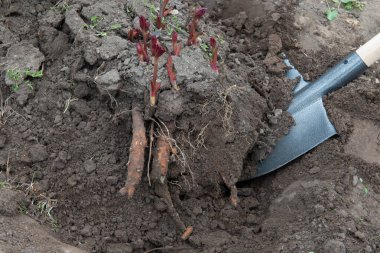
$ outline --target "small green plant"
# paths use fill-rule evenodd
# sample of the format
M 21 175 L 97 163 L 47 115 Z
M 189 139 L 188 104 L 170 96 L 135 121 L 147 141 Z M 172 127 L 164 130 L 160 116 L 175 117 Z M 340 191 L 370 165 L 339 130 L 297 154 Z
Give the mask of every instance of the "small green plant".
M 23 215 L 27 214 L 28 210 L 27 206 L 23 203 L 19 204 L 18 210 L 20 214 L 25 214 Z
M 152 3 L 150 4 L 149 5 L 149 11 L 150 15 L 149 15 L 151 20 L 155 20 L 157 17 L 157 10 L 154 4 Z
M 33 71 L 29 69 L 27 69 L 23 71 L 19 69 L 10 69 L 6 71 L 6 75 L 12 82 L 11 88 L 13 92 L 17 92 L 20 88 L 20 85 L 24 82 L 26 86 L 32 90 L 33 90 L 33 85 L 31 81 L 29 80 L 24 81 L 24 79 L 29 77 L 32 78 L 42 78 L 43 76 L 43 69 L 35 71 Z
M 39 196 L 44 198 L 43 199 L 37 202 L 37 208 L 41 215 L 42 215 L 48 219 L 51 225 L 53 230 L 56 231 L 58 230 L 60 226 L 58 222 L 54 217 L 52 212 L 53 210 L 57 205 L 57 200 L 51 199 L 42 195 Z
M 55 5 L 56 6 L 51 7 L 51 10 L 62 13 L 64 13 L 70 9 L 70 5 L 65 2 L 64 3 Z
M 333 0 L 335 3 L 342 4 L 345 10 L 349 11 L 355 9 L 362 11 L 364 7 L 364 3 L 358 0 Z
M 46 200 L 42 200 L 37 203 L 37 208 L 41 214 L 43 214 L 48 217 L 52 217 L 51 211 L 53 210 L 54 206 L 53 206 L 49 203 L 51 202 Z
M 181 33 L 179 32 L 183 31 L 181 29 L 179 20 L 177 16 L 175 15 L 171 16 L 169 16 L 168 19 L 166 29 L 168 37 L 169 36 L 171 36 L 173 32 Z
M 18 69 L 10 69 L 6 71 L 6 76 L 11 80 L 15 82 L 17 82 L 21 80 L 22 78 L 22 72 Z
M 118 24 L 112 24 L 111 26 L 111 30 L 118 30 L 122 28 L 122 25 L 117 23 Z
M 103 17 L 95 15 L 94 15 L 90 17 L 90 24 L 88 24 L 84 25 L 85 30 L 86 29 L 90 29 L 92 30 L 96 28 L 103 19 Z
M 363 2 L 359 0 L 333 0 L 331 1 L 337 5 L 336 9 L 335 7 L 331 7 L 329 3 L 329 0 L 325 0 L 328 7 L 328 8 L 325 13 L 328 20 L 331 21 L 335 20 L 338 16 L 339 15 L 338 11 L 342 6 L 346 11 L 350 11 L 356 9 L 362 11 L 365 5 L 364 2 Z
M 99 31 L 101 32 L 97 32 L 95 35 L 99 37 L 106 37 L 108 35 L 107 32 L 103 32 Z
M 26 71 L 24 72 L 26 77 L 38 78 L 42 78 L 43 76 L 43 69 L 36 71 L 31 71 L 30 69 L 26 69 L 28 70 L 24 70 Z
M 363 193 L 366 195 L 368 195 L 369 191 L 369 189 L 364 185 L 363 180 L 362 178 L 359 178 L 359 180 L 363 185 Z
M 205 43 L 201 43 L 200 46 L 201 50 L 205 52 L 205 53 L 209 53 L 209 46 Z
M 0 189 L 5 188 L 8 184 L 6 181 L 0 181 Z
M 51 225 L 52 229 L 54 232 L 58 232 L 59 228 L 61 227 L 57 220 L 53 219 L 55 220 L 51 221 Z

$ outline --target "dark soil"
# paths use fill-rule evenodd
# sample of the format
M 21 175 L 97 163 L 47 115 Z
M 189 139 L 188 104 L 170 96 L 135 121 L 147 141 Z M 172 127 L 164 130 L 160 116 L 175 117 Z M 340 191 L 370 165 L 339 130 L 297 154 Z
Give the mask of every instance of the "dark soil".
M 380 17 L 372 11 L 379 3 L 369 1 L 363 12 L 342 12 L 335 24 L 325 21 L 323 4 L 312 1 L 250 1 L 200 2 L 210 8 L 201 25 L 203 32 L 201 38 L 207 45 L 210 34 L 219 37 L 221 74 L 215 74 L 209 66 L 207 54 L 198 47 L 184 47 L 180 57 L 174 57 L 180 91 L 176 92 L 171 89 L 162 59 L 159 74 L 162 84 L 156 109 L 149 108 L 149 84 L 153 67 L 149 64 L 139 63 L 134 43 L 127 40 L 127 31 L 136 24 L 136 15 L 150 16 L 149 11 L 142 1 L 125 1 L 121 0 L 99 1 L 92 0 L 42 1 L 0 0 L 0 63 L 1 77 L 0 182 L 8 180 L 7 187 L 22 190 L 26 196 L 23 212 L 55 231 L 55 237 L 88 252 L 310 252 L 378 252 L 380 248 L 380 187 L 379 140 L 366 149 L 357 139 L 378 140 L 380 118 L 379 113 L 380 71 L 377 63 L 355 81 L 325 98 L 325 106 L 339 134 L 279 171 L 255 180 L 247 181 L 255 172 L 257 162 L 271 151 L 277 139 L 286 134 L 293 121 L 286 111 L 295 82 L 284 77 L 286 70 L 283 60 L 285 54 L 308 80 L 314 80 L 345 55 L 376 33 L 371 22 L 380 23 Z M 142 181 L 130 201 L 118 192 L 125 185 L 132 135 L 131 110 L 137 105 L 142 110 L 147 130 L 155 122 L 155 135 L 168 134 L 177 151 L 169 163 L 168 184 L 175 208 L 186 226 L 193 226 L 194 232 L 187 241 L 183 241 L 165 203 L 149 185 L 147 174 L 148 146 Z M 7 69 L 44 69 L 43 78 L 28 78 L 15 90 Z M 191 1 L 172 1 L 179 11 L 178 19 L 183 32 Z M 6 252 L 24 252 L 30 246 L 9 237 L 6 246 L 0 249 Z M 43 199 L 55 204 L 48 216 L 38 203 Z M 236 184 L 239 201 L 235 208 L 229 200 Z M 89 28 L 93 15 L 101 18 L 94 28 Z M 171 49 L 170 40 L 164 33 L 161 42 Z M 355 19 L 367 29 L 349 24 Z M 109 29 L 114 24 L 120 24 L 122 29 Z M 188 38 L 180 32 L 182 43 Z M 107 36 L 97 36 L 106 30 Z M 369 131 L 357 131 L 358 127 Z

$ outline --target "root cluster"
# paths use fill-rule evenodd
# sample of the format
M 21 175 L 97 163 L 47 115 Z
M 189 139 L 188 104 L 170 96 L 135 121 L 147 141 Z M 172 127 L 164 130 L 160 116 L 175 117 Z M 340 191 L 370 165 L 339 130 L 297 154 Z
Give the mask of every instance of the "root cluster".
M 164 201 L 167 206 L 167 210 L 181 234 L 182 240 L 187 240 L 193 231 L 193 226 L 186 226 L 180 217 L 173 204 L 172 198 L 168 186 L 167 175 L 169 167 L 170 154 L 178 152 L 172 143 L 172 139 L 161 130 L 157 138 L 153 155 L 152 169 L 149 172 L 151 151 L 155 140 L 153 131 L 155 130 L 152 123 L 150 130 L 150 147 L 148 167 L 148 177 L 156 195 Z M 124 187 L 119 191 L 123 195 L 127 195 L 130 200 L 133 196 L 137 187 L 141 180 L 144 168 L 145 152 L 147 145 L 146 130 L 141 112 L 135 108 L 132 111 L 132 123 L 133 133 L 128 165 L 128 176 Z

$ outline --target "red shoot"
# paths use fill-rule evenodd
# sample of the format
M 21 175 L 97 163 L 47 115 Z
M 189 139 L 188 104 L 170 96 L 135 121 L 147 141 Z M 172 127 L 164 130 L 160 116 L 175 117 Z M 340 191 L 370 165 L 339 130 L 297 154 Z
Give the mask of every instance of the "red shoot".
M 146 18 L 144 16 L 140 16 L 139 18 L 139 22 L 141 30 L 146 33 L 149 32 L 150 25 Z
M 140 61 L 144 61 L 144 50 L 142 45 L 141 42 L 139 42 L 136 44 L 137 54 L 138 52 L 138 57 Z
M 128 38 L 130 41 L 134 41 L 140 34 L 140 30 L 139 29 L 131 28 L 133 29 L 129 30 L 128 34 Z
M 211 58 L 210 63 L 211 67 L 215 72 L 219 73 L 219 69 L 217 64 L 218 54 L 218 48 L 217 43 L 214 37 L 212 37 L 210 38 L 211 54 Z
M 162 18 L 159 16 L 157 16 L 156 21 L 156 25 L 157 29 L 165 29 L 165 23 L 163 23 Z
M 194 17 L 199 20 L 200 19 L 203 17 L 207 10 L 207 8 L 200 8 L 196 10 L 194 14 Z
M 158 59 L 164 52 L 165 54 L 165 48 L 159 44 L 158 40 L 156 36 L 152 36 L 151 41 L 151 49 L 153 57 L 157 58 Z
M 166 7 L 169 1 L 170 0 L 161 0 L 160 10 L 155 22 L 156 24 L 157 29 L 165 29 L 166 23 L 163 21 L 165 21 L 165 17 L 169 15 L 170 13 L 170 12 L 175 8 L 171 7 L 167 9 Z
M 160 8 L 160 15 L 161 17 L 165 17 L 169 15 L 170 13 L 170 12 L 175 8 L 171 7 L 167 9 L 166 7 L 169 1 L 170 0 L 163 0 L 161 5 Z
M 198 8 L 194 13 L 190 24 L 189 25 L 189 36 L 187 44 L 190 46 L 191 45 L 196 45 L 197 43 L 197 39 L 200 34 L 197 32 L 197 28 L 199 20 L 203 17 L 206 12 L 207 9 L 205 8 Z
M 157 95 L 159 90 L 161 86 L 161 84 L 156 82 L 155 84 L 153 81 L 151 81 L 150 86 L 150 102 L 151 106 L 154 106 L 156 104 L 157 100 Z
M 149 31 L 150 25 L 149 23 L 144 16 L 140 16 L 139 19 L 140 27 L 143 37 L 143 43 L 145 52 L 147 57 L 146 57 L 145 61 L 149 62 L 149 58 L 147 52 L 147 42 L 149 38 Z
M 142 44 L 140 43 L 142 42 L 138 42 L 136 45 L 136 47 L 138 55 L 139 60 L 142 61 L 149 62 L 149 57 Z
M 171 7 L 167 9 L 166 8 L 163 14 L 164 17 L 168 16 L 174 9 L 175 8 Z
M 181 44 L 178 43 L 178 34 L 177 32 L 173 32 L 172 35 L 172 42 L 173 52 L 172 52 L 175 56 L 179 56 L 181 48 Z
M 158 41 L 157 37 L 153 36 L 152 35 L 151 42 L 151 51 L 152 55 L 154 58 L 154 65 L 153 80 L 151 81 L 150 88 L 150 102 L 151 106 L 155 106 L 157 99 L 157 94 L 160 88 L 160 83 L 157 83 L 158 71 L 158 64 L 159 58 L 165 51 L 164 47 L 161 46 Z
M 169 55 L 166 66 L 168 75 L 170 80 L 170 82 L 174 90 L 178 91 L 179 89 L 179 88 L 176 81 L 176 74 L 173 67 L 174 67 L 173 60 L 171 56 L 172 55 Z

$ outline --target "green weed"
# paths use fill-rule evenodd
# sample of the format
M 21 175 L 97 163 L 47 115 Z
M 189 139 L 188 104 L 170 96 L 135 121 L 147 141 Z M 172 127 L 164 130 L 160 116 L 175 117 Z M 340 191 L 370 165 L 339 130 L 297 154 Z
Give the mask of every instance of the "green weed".
M 64 13 L 70 9 L 70 5 L 64 2 L 64 3 L 51 7 L 52 10 L 57 12 Z
M 91 30 L 96 28 L 103 19 L 103 17 L 95 15 L 94 15 L 90 17 L 90 24 L 88 24 L 84 25 L 84 28 L 87 29 L 91 29 Z
M 338 16 L 339 15 L 338 11 L 341 7 L 347 11 L 350 11 L 356 9 L 361 11 L 362 10 L 363 10 L 365 5 L 364 2 L 363 2 L 359 0 L 332 0 L 332 2 L 337 6 L 335 7 L 330 6 L 329 1 L 330 0 L 325 0 L 326 4 L 327 4 L 328 8 L 325 13 L 326 17 L 329 21 L 331 21 L 335 20 Z
M 122 25 L 120 24 L 112 24 L 111 26 L 111 30 L 118 30 L 122 28 Z
M 53 213 L 53 209 L 57 206 L 57 200 L 51 199 L 42 195 L 39 196 L 44 198 L 43 199 L 37 202 L 37 209 L 40 213 L 40 214 L 48 219 L 53 230 L 56 231 L 60 228 L 60 226 L 58 222 L 54 217 L 52 211 Z
M 6 181 L 0 181 L 0 189 L 5 188 L 8 184 Z
M 174 16 L 169 16 L 169 20 L 167 21 L 167 25 L 166 29 L 168 37 L 169 35 L 170 37 L 175 30 L 177 33 L 181 33 L 182 31 L 181 29 L 179 20 L 177 16 L 173 15 Z
M 34 78 L 42 78 L 43 76 L 43 69 L 36 71 L 31 71 L 30 69 L 26 69 L 28 70 L 25 70 L 25 74 L 28 78 L 28 76 Z
M 17 82 L 22 79 L 22 72 L 18 69 L 10 69 L 6 71 L 6 76 L 11 80 L 15 82 Z
M 42 78 L 43 76 L 43 69 L 35 71 L 33 71 L 29 69 L 24 70 L 16 69 L 10 69 L 6 71 L 6 76 L 13 82 L 11 86 L 11 91 L 15 92 L 19 91 L 20 87 L 23 83 L 25 78 Z M 31 81 L 26 79 L 25 84 L 26 86 L 32 90 L 33 90 L 33 85 Z
M 99 37 L 106 37 L 108 35 L 107 32 L 103 32 L 99 31 L 101 32 L 97 32 L 95 35 Z
M 51 225 L 52 229 L 54 232 L 58 232 L 59 228 L 61 228 L 61 226 L 58 222 L 58 221 L 54 219 L 55 220 L 51 221 Z
M 28 209 L 24 203 L 20 204 L 19 205 L 18 210 L 20 214 L 25 214 L 23 215 L 27 214 L 28 210 Z

